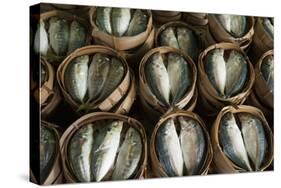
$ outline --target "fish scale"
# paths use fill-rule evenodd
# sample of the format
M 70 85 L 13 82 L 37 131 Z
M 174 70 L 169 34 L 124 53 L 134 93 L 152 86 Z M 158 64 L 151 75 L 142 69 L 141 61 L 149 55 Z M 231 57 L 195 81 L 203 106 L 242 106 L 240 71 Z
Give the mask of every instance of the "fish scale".
M 268 18 L 264 18 L 262 22 L 264 27 L 264 28 L 269 35 L 273 40 L 274 37 L 274 27 L 270 20 Z
M 96 12 L 96 22 L 99 28 L 104 32 L 109 33 L 107 34 L 112 34 L 111 21 L 111 12 L 112 8 L 108 7 L 97 7 Z
M 37 27 L 36 34 L 35 32 L 34 45 L 34 49 L 35 53 L 39 54 L 46 55 L 49 47 L 49 43 L 48 34 L 45 28 L 45 24 L 44 21 L 40 21 Z
M 76 49 L 81 47 L 85 44 L 86 40 L 86 30 L 84 26 L 75 20 L 71 22 L 70 29 L 70 33 L 68 49 L 68 55 Z
M 131 14 L 130 9 L 124 8 L 112 8 L 111 15 L 111 19 L 112 33 L 116 36 L 120 37 L 124 35 L 124 34 L 127 30 L 131 19 Z
M 245 16 L 231 15 L 225 14 L 223 15 L 216 15 L 216 17 L 227 32 L 231 34 L 232 36 L 237 37 L 241 37 L 246 34 L 247 30 L 247 19 Z
M 262 63 L 261 66 L 261 71 L 263 76 L 265 80 L 267 85 L 272 92 L 273 94 L 274 92 L 274 63 L 273 56 L 270 56 L 266 58 L 265 59 Z
M 174 48 L 179 49 L 179 45 L 175 34 L 174 29 L 173 27 L 169 27 L 165 29 L 161 34 L 160 38 L 160 42 L 162 46 L 169 46 Z
M 148 20 L 148 18 L 146 14 L 142 11 L 138 9 L 139 10 L 135 10 L 135 11 L 128 27 L 127 34 L 127 36 L 134 36 L 144 31 L 145 31 Z

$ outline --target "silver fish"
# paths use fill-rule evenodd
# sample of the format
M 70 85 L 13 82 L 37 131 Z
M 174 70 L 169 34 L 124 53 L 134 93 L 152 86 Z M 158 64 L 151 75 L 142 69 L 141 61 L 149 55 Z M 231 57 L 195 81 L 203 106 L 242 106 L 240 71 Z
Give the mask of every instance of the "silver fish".
M 134 36 L 140 33 L 145 31 L 148 21 L 148 16 L 141 10 L 137 9 L 135 11 L 128 27 L 127 34 L 127 36 Z
M 245 16 L 233 15 L 231 17 L 231 32 L 233 36 L 237 37 L 241 37 L 246 34 L 247 28 L 247 18 Z
M 47 32 L 45 28 L 45 24 L 44 21 L 40 21 L 40 23 L 39 23 L 35 34 L 34 43 L 34 49 L 35 53 L 39 54 L 46 55 L 49 47 L 49 41 Z
M 232 96 L 236 94 L 242 90 L 245 83 L 247 79 L 248 72 L 248 68 L 247 63 L 243 55 L 244 54 L 242 54 L 235 50 L 232 50 L 226 63 L 226 75 L 227 75 L 226 79 L 225 92 L 225 96 L 228 97 Z
M 89 69 L 89 73 L 87 82 L 88 84 L 88 90 L 89 100 L 94 100 L 99 96 L 101 92 L 104 87 L 109 71 L 110 67 L 110 58 L 104 54 L 98 53 L 96 53 L 93 57 Z
M 111 22 L 113 34 L 118 37 L 120 37 L 124 35 L 128 28 L 130 23 L 131 18 L 131 14 L 130 9 L 126 8 L 112 8 L 111 17 Z
M 112 93 L 113 90 L 117 88 L 118 84 L 119 85 L 123 78 L 125 73 L 124 67 L 120 60 L 116 59 L 118 58 L 113 57 L 111 60 L 109 71 L 108 75 L 105 81 L 103 88 L 99 97 L 97 100 L 97 101 L 101 101 L 103 100 Z
M 266 152 L 267 146 L 267 142 L 262 124 L 262 122 L 254 116 L 248 113 L 239 113 L 238 116 L 241 123 L 243 139 L 244 139 L 245 146 L 249 156 L 254 165 L 254 169 L 257 171 L 259 170 L 261 165 L 264 160 Z
M 184 95 L 190 87 L 191 85 L 191 73 L 188 66 L 187 62 L 185 61 L 183 57 L 175 53 L 169 53 L 168 56 L 168 64 L 167 69 L 169 78 L 170 88 L 171 86 L 172 102 L 173 104 L 179 101 Z
M 40 76 L 41 74 L 40 80 L 41 78 L 40 83 L 41 88 L 42 86 L 45 82 L 46 82 L 48 78 L 48 74 L 46 66 L 42 63 L 40 65 Z
M 52 17 L 49 22 L 49 28 L 50 44 L 54 52 L 59 56 L 65 55 L 66 51 L 67 52 L 69 37 L 69 26 L 68 22 L 64 19 L 61 19 L 56 17 Z
M 194 61 L 197 61 L 198 56 L 200 52 L 199 45 L 199 41 L 197 40 L 197 36 L 190 30 L 186 28 L 182 27 L 178 27 L 177 29 L 176 27 L 177 39 L 179 46 L 179 48 L 182 49 L 185 54 L 186 55 L 190 56 Z
M 162 46 L 169 46 L 174 48 L 179 49 L 179 45 L 175 34 L 174 29 L 173 27 L 169 27 L 165 29 L 161 34 L 160 38 L 160 42 Z
M 219 130 L 219 138 L 223 151 L 229 159 L 235 163 L 237 165 L 245 170 L 252 171 L 252 169 L 248 158 L 247 153 L 240 130 L 236 122 L 234 115 L 232 113 L 228 113 L 223 116 L 221 124 Z
M 112 8 L 108 7 L 97 7 L 96 12 L 96 23 L 99 28 L 104 32 L 109 33 L 107 34 L 112 34 L 111 21 L 111 12 Z
M 146 67 L 146 72 L 145 70 L 147 80 L 149 85 L 152 92 L 156 97 L 156 98 L 162 102 L 167 105 L 169 105 L 170 88 L 169 77 L 168 73 L 164 64 L 163 59 L 160 53 L 155 53 L 150 58 L 148 63 Z
M 70 29 L 70 35 L 68 49 L 68 54 L 72 52 L 76 49 L 81 47 L 85 44 L 86 40 L 86 30 L 84 26 L 75 20 L 71 22 Z
M 93 158 L 92 163 L 92 173 L 95 181 L 100 181 L 107 175 L 108 171 L 112 168 L 117 152 L 119 145 L 121 132 L 122 130 L 123 122 L 121 121 L 113 121 L 108 128 L 107 132 L 103 140 L 100 145 L 92 154 Z
M 54 159 L 56 152 L 56 146 L 57 140 L 53 132 L 48 128 L 44 126 L 41 126 L 40 131 L 40 182 L 43 182 L 46 178 L 49 173 L 51 167 L 54 161 Z
M 125 139 L 120 148 L 115 167 L 112 177 L 113 180 L 124 180 L 130 178 L 135 171 L 138 166 L 142 153 L 142 143 L 140 135 L 135 129 L 131 127 L 126 133 Z
M 93 136 L 94 129 L 92 124 L 88 124 L 80 128 L 74 135 L 70 141 L 68 150 L 69 154 L 69 157 L 70 165 L 78 181 L 83 182 L 90 182 L 91 180 L 91 168 L 90 157 L 94 139 Z
M 64 78 L 65 80 L 65 85 L 66 89 L 70 95 L 75 101 L 83 103 L 84 101 L 87 90 L 87 86 L 88 68 L 89 57 L 88 55 L 84 55 L 76 58 L 70 63 L 66 69 Z
M 224 50 L 222 49 L 214 49 L 214 50 L 210 52 L 207 56 L 207 62 L 205 66 L 206 72 L 210 81 L 212 84 L 220 94 L 224 96 L 224 91 L 226 83 L 226 66 L 224 58 Z
M 160 161 L 160 162 L 168 176 L 181 176 L 183 175 L 183 171 L 184 163 L 181 150 L 181 147 L 173 119 L 169 119 L 164 125 L 159 128 L 156 139 L 156 144 L 158 157 Z
M 267 85 L 272 92 L 274 93 L 274 61 L 273 56 L 270 56 L 265 59 L 261 65 L 261 71 L 264 78 L 267 84 Z
M 224 28 L 227 32 L 231 32 L 231 15 L 225 14 L 223 15 L 216 15 L 216 16 Z
M 179 117 L 178 119 L 180 123 L 181 129 L 180 136 L 180 140 L 185 166 L 187 170 L 187 174 L 190 175 L 196 174 L 200 170 L 200 166 L 202 163 L 203 157 L 205 150 L 205 140 L 203 132 L 199 124 L 195 121 L 191 119 L 186 119 L 183 117 Z
M 268 34 L 269 34 L 272 39 L 274 38 L 274 26 L 272 22 L 267 18 L 264 18 L 263 20 L 263 24 L 264 28 Z

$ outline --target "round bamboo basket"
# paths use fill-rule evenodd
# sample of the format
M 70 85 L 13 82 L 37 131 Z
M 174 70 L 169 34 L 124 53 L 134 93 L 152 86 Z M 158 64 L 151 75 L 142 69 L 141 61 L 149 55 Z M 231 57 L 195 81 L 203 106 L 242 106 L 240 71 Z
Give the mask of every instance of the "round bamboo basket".
M 191 25 L 200 26 L 205 26 L 207 25 L 209 21 L 208 20 L 208 14 L 204 13 L 184 13 L 183 16 L 183 20 L 187 23 Z
M 166 11 L 152 10 L 153 20 L 157 26 L 159 26 L 172 21 L 179 21 L 181 19 L 182 15 L 182 13 L 177 11 Z
M 92 35 L 95 40 L 101 41 L 108 46 L 116 50 L 122 51 L 132 49 L 141 45 L 144 44 L 147 39 L 153 28 L 152 17 L 151 12 L 147 10 L 146 12 L 148 16 L 148 21 L 147 26 L 145 31 L 134 36 L 127 36 L 117 37 L 113 35 L 108 34 L 100 30 L 96 24 L 95 19 L 96 21 L 96 9 L 97 8 L 93 7 L 89 9 L 89 16 L 90 22 L 92 26 Z
M 207 174 L 212 160 L 213 154 L 210 138 L 208 132 L 206 128 L 203 120 L 196 114 L 189 111 L 175 110 L 170 112 L 169 112 L 161 117 L 154 129 L 151 137 L 150 146 L 150 154 L 153 173 L 156 177 L 168 177 L 168 176 L 162 166 L 158 158 L 156 150 L 156 138 L 157 132 L 164 122 L 171 118 L 175 118 L 179 116 L 187 117 L 192 119 L 198 122 L 202 129 L 204 133 L 206 142 L 206 147 L 205 158 L 201 168 L 198 173 L 200 175 L 205 175 Z
M 264 105 L 265 105 L 271 109 L 273 109 L 274 102 L 273 99 L 273 91 L 270 90 L 267 85 L 266 81 L 263 76 L 261 70 L 261 66 L 263 62 L 266 58 L 270 56 L 274 56 L 273 50 L 269 50 L 261 56 L 260 60 L 258 62 L 255 66 L 255 71 L 256 79 L 254 87 L 255 91 L 256 94 L 260 101 L 262 101 Z
M 248 26 L 248 30 L 244 36 L 240 37 L 234 37 L 225 30 L 219 21 L 214 14 L 208 14 L 209 25 L 210 31 L 212 34 L 212 35 L 217 42 L 229 42 L 238 44 L 242 49 L 246 49 L 251 44 L 254 33 L 254 22 L 255 22 L 253 17 L 247 17 Z
M 123 132 L 125 127 L 127 128 L 126 130 L 130 127 L 132 127 L 136 129 L 139 133 L 142 139 L 143 144 L 142 142 L 143 148 L 142 155 L 139 164 L 138 169 L 133 176 L 132 179 L 143 179 L 146 171 L 147 159 L 147 140 L 144 128 L 142 124 L 138 121 L 135 119 L 122 115 L 114 113 L 102 112 L 94 112 L 96 113 L 91 113 L 83 116 L 70 125 L 66 131 L 65 131 L 60 140 L 60 148 L 62 159 L 62 164 L 64 172 L 65 177 L 67 182 L 72 183 L 77 182 L 77 181 L 70 167 L 70 166 L 67 153 L 68 153 L 68 145 L 72 137 L 75 133 L 77 131 L 82 127 L 88 124 L 89 123 L 94 123 L 95 121 L 102 120 L 119 120 L 124 122 L 123 127 Z
M 206 115 L 212 116 L 219 112 L 224 106 L 231 105 L 238 105 L 243 103 L 249 95 L 252 88 L 254 84 L 255 78 L 255 74 L 254 69 L 249 59 L 246 55 L 244 51 L 236 45 L 232 43 L 219 43 L 210 46 L 201 53 L 199 57 L 198 67 L 199 77 L 198 86 L 200 99 L 201 107 L 202 111 L 206 111 Z M 234 96 L 227 98 L 226 99 L 218 95 L 216 90 L 210 81 L 205 70 L 205 59 L 208 53 L 212 50 L 216 49 L 221 48 L 225 50 L 235 50 L 243 54 L 245 58 L 248 65 L 248 74 L 249 76 L 246 82 L 242 91 Z
M 187 91 L 183 98 L 173 106 L 180 109 L 182 109 L 187 105 L 194 95 L 197 77 L 197 71 L 196 67 L 194 63 L 190 57 L 185 55 L 178 49 L 173 48 L 169 47 L 158 47 L 153 49 L 146 53 L 142 60 L 141 60 L 139 69 L 140 89 L 141 93 L 140 93 L 145 101 L 152 107 L 156 110 L 162 113 L 162 114 L 166 112 L 172 106 L 166 106 L 161 103 L 151 91 L 145 77 L 145 64 L 149 62 L 148 59 L 154 54 L 160 52 L 158 53 L 164 54 L 172 52 L 176 53 L 182 56 L 189 65 L 191 69 L 192 75 L 192 83 L 191 87 Z
M 261 166 L 261 171 L 264 171 L 271 163 L 273 159 L 273 136 L 270 128 L 262 112 L 258 109 L 254 107 L 250 106 L 242 105 L 238 105 L 240 106 L 228 106 L 222 109 L 218 115 L 213 125 L 211 132 L 211 140 L 214 153 L 214 157 L 213 159 L 215 166 L 215 168 L 216 172 L 223 173 L 238 173 L 246 170 L 241 169 L 241 167 L 237 166 L 224 154 L 224 153 L 220 145 L 219 140 L 219 129 L 221 120 L 224 115 L 229 112 L 232 113 L 239 113 L 243 112 L 252 114 L 253 115 L 258 118 L 262 122 L 263 126 L 267 139 L 268 145 L 268 149 L 264 160 Z
M 126 61 L 123 56 L 114 50 L 108 47 L 96 45 L 91 45 L 80 48 L 76 50 L 67 57 L 61 64 L 58 69 L 57 74 L 57 79 L 62 92 L 65 99 L 70 105 L 73 109 L 79 113 L 82 113 L 92 111 L 109 111 L 113 110 L 116 106 L 128 92 L 129 88 L 132 83 L 130 74 L 130 70 Z M 69 93 L 67 92 L 65 87 L 64 76 L 67 66 L 77 57 L 85 55 L 92 55 L 96 53 L 101 53 L 109 55 L 118 58 L 122 63 L 124 67 L 125 72 L 122 80 L 116 88 L 107 98 L 100 102 L 96 104 L 80 104 L 72 99 Z M 127 112 L 131 109 L 125 109 Z M 125 106 L 129 107 L 132 105 L 127 105 Z

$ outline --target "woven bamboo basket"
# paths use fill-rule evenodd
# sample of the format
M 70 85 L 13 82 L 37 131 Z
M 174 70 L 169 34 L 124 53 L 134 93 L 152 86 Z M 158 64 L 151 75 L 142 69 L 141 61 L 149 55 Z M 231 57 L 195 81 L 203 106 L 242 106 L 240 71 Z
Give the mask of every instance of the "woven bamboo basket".
M 57 17 L 65 19 L 70 22 L 71 21 L 75 20 L 77 21 L 85 27 L 87 31 L 87 36 L 86 40 L 85 45 L 90 44 L 91 40 L 90 29 L 90 25 L 87 20 L 74 14 L 65 11 L 57 10 L 54 10 L 50 11 L 40 14 L 40 20 L 46 22 L 51 18 L 53 17 Z M 55 68 L 60 64 L 67 55 L 66 53 L 64 56 L 60 56 L 56 55 L 49 45 L 49 48 L 45 58 L 47 59 L 49 63 L 53 64 Z
M 108 47 L 96 45 L 91 45 L 80 48 L 76 50 L 67 57 L 61 64 L 58 69 L 57 74 L 57 79 L 62 92 L 65 99 L 76 112 L 81 113 L 93 111 L 111 111 L 118 108 L 117 104 L 121 102 L 124 97 L 128 93 L 130 94 L 126 100 L 127 104 L 122 107 L 122 111 L 127 112 L 129 111 L 134 99 L 135 94 L 135 90 L 128 92 L 131 85 L 133 81 L 131 79 L 132 77 L 130 73 L 130 70 L 126 61 L 123 56 L 114 50 Z M 67 92 L 65 87 L 64 76 L 67 66 L 77 57 L 84 55 L 92 55 L 96 53 L 101 53 L 109 55 L 118 58 L 122 63 L 124 67 L 125 71 L 124 75 L 122 80 L 118 86 L 107 98 L 100 102 L 96 104 L 88 103 L 90 104 L 80 104 L 72 99 L 69 93 Z
M 64 176 L 65 176 L 67 182 L 72 183 L 77 182 L 77 181 L 70 167 L 70 166 L 67 153 L 68 153 L 68 145 L 72 137 L 75 133 L 77 131 L 82 127 L 88 124 L 89 123 L 94 123 L 95 121 L 102 120 L 119 120 L 124 122 L 123 127 L 123 132 L 125 129 L 124 129 L 126 126 L 126 131 L 129 127 L 132 127 L 136 129 L 139 133 L 142 139 L 143 144 L 142 142 L 143 148 L 142 155 L 137 170 L 133 176 L 132 179 L 143 179 L 145 175 L 146 171 L 147 157 L 147 140 L 144 128 L 142 124 L 138 121 L 135 119 L 122 115 L 114 113 L 102 112 L 94 112 L 96 113 L 91 113 L 83 116 L 70 125 L 66 131 L 65 131 L 60 140 L 60 148 L 62 159 L 62 164 L 64 172 Z M 110 173 L 109 174 L 113 173 L 112 172 L 112 168 Z M 110 178 L 111 175 L 107 176 Z
M 270 56 L 274 56 L 273 50 L 270 50 L 263 54 L 258 62 L 255 66 L 255 71 L 256 79 L 254 87 L 255 91 L 256 94 L 260 101 L 262 101 L 263 104 L 272 109 L 273 109 L 274 102 L 273 99 L 273 91 L 271 91 L 268 87 L 264 78 L 261 71 L 261 66 L 264 60 L 265 59 Z
M 254 33 L 254 18 L 252 17 L 247 17 L 248 26 L 248 30 L 244 36 L 240 37 L 234 37 L 229 34 L 223 27 L 220 23 L 216 16 L 212 14 L 208 14 L 209 25 L 210 31 L 212 35 L 217 42 L 229 42 L 238 44 L 242 49 L 244 49 L 248 48 L 252 41 L 252 40 Z
M 205 158 L 201 168 L 198 173 L 198 174 L 203 175 L 207 175 L 212 160 L 213 154 L 210 138 L 208 132 L 206 128 L 203 120 L 196 114 L 189 111 L 175 110 L 170 112 L 169 112 L 161 117 L 154 129 L 151 137 L 150 146 L 150 154 L 152 166 L 153 174 L 157 177 L 168 177 L 168 176 L 164 170 L 158 158 L 158 156 L 156 150 L 156 138 L 157 132 L 164 122 L 171 118 L 175 118 L 179 116 L 187 117 L 192 119 L 198 122 L 202 129 L 204 133 L 206 142 L 206 147 Z
M 182 17 L 183 17 L 183 20 L 187 23 L 191 25 L 200 26 L 206 26 L 208 23 L 208 14 L 204 13 L 184 13 Z
M 194 63 L 190 57 L 185 55 L 179 50 L 174 48 L 168 47 L 158 47 L 153 49 L 146 53 L 142 60 L 141 60 L 139 69 L 140 89 L 141 93 L 140 94 L 147 103 L 148 104 L 156 110 L 163 114 L 164 113 L 171 107 L 168 107 L 162 104 L 151 91 L 147 83 L 147 81 L 145 77 L 145 64 L 149 62 L 148 59 L 154 54 L 160 52 L 158 53 L 165 54 L 171 52 L 173 52 L 181 55 L 186 61 L 189 65 L 191 69 L 192 75 L 192 84 L 190 88 L 186 93 L 182 99 L 173 106 L 180 109 L 183 109 L 191 100 L 194 94 L 195 90 L 196 83 L 197 77 L 197 71 L 196 67 Z
M 92 26 L 92 35 L 95 40 L 101 41 L 108 46 L 116 50 L 121 51 L 132 49 L 141 45 L 144 44 L 147 39 L 153 28 L 152 17 L 151 12 L 147 10 L 146 12 L 148 16 L 148 21 L 147 26 L 145 31 L 134 36 L 127 36 L 117 37 L 106 33 L 100 30 L 96 24 L 95 19 L 96 21 L 96 9 L 95 7 L 91 7 L 89 11 L 89 16 L 90 22 Z
M 181 19 L 182 15 L 182 13 L 177 11 L 172 11 L 156 10 L 152 10 L 153 20 L 157 28 L 158 27 L 159 27 L 164 24 L 172 21 L 179 21 Z
M 255 78 L 255 74 L 254 69 L 249 59 L 246 55 L 244 51 L 236 45 L 231 43 L 219 43 L 209 47 L 202 52 L 199 57 L 198 68 L 199 76 L 198 85 L 200 100 L 199 99 L 201 105 L 200 108 L 205 112 L 207 116 L 213 116 L 221 110 L 224 106 L 231 105 L 236 105 L 243 104 L 246 99 L 249 95 L 252 88 L 254 84 Z M 221 48 L 225 50 L 236 50 L 244 55 L 245 58 L 248 65 L 248 73 L 249 77 L 244 86 L 243 90 L 239 93 L 229 98 L 225 99 L 218 95 L 216 90 L 213 86 L 209 79 L 205 70 L 205 59 L 208 53 L 212 50 L 217 48 Z
M 260 169 L 263 171 L 270 165 L 273 159 L 273 136 L 270 128 L 262 112 L 258 109 L 254 107 L 250 106 L 242 105 L 240 105 L 235 107 L 233 106 L 228 106 L 222 109 L 218 115 L 213 125 L 211 133 L 211 140 L 214 153 L 214 157 L 213 159 L 215 166 L 215 168 L 216 172 L 223 173 L 238 173 L 244 170 L 240 168 L 240 167 L 234 164 L 224 153 L 220 145 L 219 140 L 219 129 L 221 120 L 224 115 L 229 112 L 234 113 L 239 113 L 244 112 L 249 113 L 253 115 L 261 120 L 267 138 L 268 144 L 268 150 L 266 154 L 265 159 L 262 164 Z

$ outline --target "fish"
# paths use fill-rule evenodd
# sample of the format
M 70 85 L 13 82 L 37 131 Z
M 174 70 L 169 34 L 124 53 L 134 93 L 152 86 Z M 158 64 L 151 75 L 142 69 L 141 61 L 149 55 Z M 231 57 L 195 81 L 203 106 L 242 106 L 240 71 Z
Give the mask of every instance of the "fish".
M 112 8 L 108 7 L 97 7 L 96 10 L 96 23 L 99 28 L 100 29 L 104 32 L 110 34 L 112 34 L 111 19 L 111 14 Z
M 209 79 L 212 84 L 218 92 L 220 95 L 224 96 L 224 91 L 226 83 L 226 66 L 224 58 L 224 50 L 222 49 L 214 49 L 214 50 L 210 52 L 207 56 L 207 61 L 205 65 L 205 69 Z
M 110 62 L 111 60 L 107 55 L 99 53 L 96 53 L 93 57 L 91 63 L 89 67 L 87 84 L 88 86 L 88 90 L 89 100 L 91 101 L 96 99 L 101 93 L 104 87 L 106 80 L 107 79 L 110 67 Z
M 123 36 L 126 32 L 129 26 L 131 18 L 131 13 L 130 9 L 126 8 L 112 8 L 111 17 L 112 32 L 115 36 L 119 37 Z
M 40 131 L 40 182 L 44 182 L 48 175 L 51 167 L 54 162 L 54 160 L 56 153 L 57 147 L 56 145 L 58 140 L 56 138 L 54 132 L 45 126 L 41 126 Z
M 261 66 L 261 70 L 263 77 L 265 80 L 267 85 L 272 92 L 273 94 L 274 92 L 274 61 L 273 56 L 271 56 L 267 57 L 262 63 Z
M 136 9 L 134 13 L 132 18 L 128 27 L 127 34 L 125 35 L 130 36 L 134 36 L 140 33 L 144 32 L 147 26 L 148 21 L 148 17 L 142 10 Z
M 200 53 L 199 42 L 196 35 L 190 30 L 187 28 L 181 27 L 177 27 L 176 29 L 178 45 L 179 45 L 179 49 L 183 49 L 181 50 L 186 54 L 184 55 L 190 56 L 196 63 L 199 53 Z
M 173 27 L 169 27 L 167 28 L 161 33 L 160 40 L 160 44 L 163 46 L 169 46 L 174 48 L 179 49 L 179 45 L 175 34 L 174 29 Z
M 201 165 L 203 160 L 203 156 L 205 152 L 205 137 L 202 130 L 200 126 L 197 122 L 192 119 L 187 119 L 181 116 L 178 119 L 181 128 L 180 135 L 180 141 L 184 162 L 187 172 L 188 175 L 192 175 L 197 174 L 200 169 L 200 165 Z
M 240 167 L 245 170 L 252 171 L 245 146 L 241 132 L 236 122 L 235 118 L 233 114 L 228 112 L 223 117 L 220 125 L 219 132 L 219 138 L 220 144 L 222 147 L 223 151 L 230 160 Z
M 112 179 L 115 180 L 124 180 L 130 178 L 137 168 L 142 155 L 142 149 L 143 147 L 141 138 L 139 133 L 134 128 L 130 127 L 126 133 L 125 138 L 120 148 L 115 167 L 112 175 Z
M 244 16 L 235 15 L 231 15 L 231 34 L 236 37 L 241 37 L 246 34 L 247 30 L 247 18 Z
M 167 68 L 170 86 L 171 88 L 171 92 L 172 104 L 173 104 L 179 101 L 184 96 L 191 85 L 191 80 L 192 76 L 187 63 L 183 57 L 175 53 L 169 53 L 168 56 L 168 63 Z
M 227 78 L 226 76 L 225 92 L 225 96 L 228 97 L 232 96 L 240 92 L 243 88 L 247 80 L 248 74 L 248 66 L 246 61 L 243 55 L 239 52 L 235 50 L 232 50 L 226 63 L 226 72 Z
M 255 171 L 259 171 L 261 165 L 264 160 L 266 152 L 267 146 L 267 142 L 262 124 L 262 123 L 259 119 L 252 115 L 248 113 L 240 113 L 239 112 L 238 117 L 241 123 L 241 129 L 245 145 L 248 155 L 254 166 Z
M 70 32 L 69 31 L 69 26 L 68 22 L 64 19 L 61 19 L 56 17 L 52 17 L 49 22 L 49 30 L 48 30 L 50 38 L 50 44 L 52 48 L 56 55 L 61 56 L 65 55 L 67 51 L 69 39 Z
M 77 102 L 83 103 L 87 92 L 87 87 L 88 67 L 89 57 L 88 55 L 84 55 L 74 59 L 67 67 L 65 73 L 64 77 L 65 81 L 65 86 L 67 91 L 72 98 Z
M 274 37 L 274 27 L 273 22 L 269 21 L 271 20 L 267 18 L 264 18 L 262 24 L 263 22 L 263 26 L 265 30 L 273 40 Z
M 225 14 L 223 15 L 216 15 L 217 18 L 221 24 L 227 32 L 231 32 L 231 15 Z
M 170 88 L 169 77 L 166 67 L 165 67 L 163 59 L 160 53 L 155 53 L 149 58 L 149 62 L 147 63 L 145 72 L 147 81 L 150 88 L 152 92 L 156 97 L 157 99 L 166 105 L 169 105 Z
M 69 159 L 70 165 L 75 176 L 79 182 L 91 182 L 92 178 L 91 171 L 91 164 L 90 160 L 91 152 L 94 140 L 93 135 L 94 131 L 93 126 L 94 125 L 90 123 L 80 128 L 74 135 L 71 139 L 70 141 L 68 150 L 69 154 Z
M 48 78 L 48 74 L 46 66 L 42 63 L 40 65 L 40 76 L 41 74 L 40 81 L 40 85 L 42 88 L 42 85 L 46 82 Z
M 124 67 L 121 61 L 118 59 L 114 57 L 112 57 L 111 60 L 109 71 L 102 90 L 99 97 L 98 97 L 97 101 L 101 101 L 103 100 L 111 94 L 113 90 L 117 88 L 118 84 L 119 85 L 123 78 L 125 73 Z
M 93 150 L 92 157 L 92 163 L 91 170 L 93 175 L 93 179 L 98 182 L 102 180 L 113 166 L 117 153 L 119 146 L 121 133 L 123 125 L 123 121 L 112 121 L 108 127 L 106 134 L 104 138 L 99 146 L 96 150 Z
M 173 119 L 168 119 L 164 124 L 164 125 L 160 127 L 156 136 L 156 145 L 158 157 L 161 165 L 164 169 L 167 175 L 171 177 L 176 176 L 182 176 L 183 174 L 183 170 L 184 164 L 183 157 L 182 155 L 180 142 L 178 137 Z
M 68 55 L 76 49 L 81 47 L 85 44 L 86 40 L 86 28 L 81 24 L 75 20 L 71 22 L 70 29 L 70 34 L 68 48 Z
M 37 27 L 36 34 L 35 32 L 34 45 L 34 49 L 35 53 L 39 54 L 46 55 L 49 47 L 49 41 L 48 34 L 45 28 L 45 24 L 44 21 L 40 21 Z

